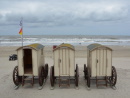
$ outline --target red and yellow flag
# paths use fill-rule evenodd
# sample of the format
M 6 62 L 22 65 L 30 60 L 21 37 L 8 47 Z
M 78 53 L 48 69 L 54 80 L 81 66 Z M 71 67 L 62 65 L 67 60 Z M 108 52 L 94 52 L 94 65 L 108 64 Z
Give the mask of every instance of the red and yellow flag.
M 19 33 L 21 36 L 23 32 L 22 31 L 22 27 L 19 32 Z

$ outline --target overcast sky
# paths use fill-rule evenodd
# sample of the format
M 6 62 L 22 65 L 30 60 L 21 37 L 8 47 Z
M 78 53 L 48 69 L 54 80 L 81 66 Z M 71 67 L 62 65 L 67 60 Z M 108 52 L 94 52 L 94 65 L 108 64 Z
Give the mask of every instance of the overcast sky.
M 93 35 L 130 35 L 130 0 L 0 0 L 0 35 L 18 35 L 18 33 L 20 29 L 21 28 L 19 24 L 22 16 L 23 18 L 23 31 L 24 35 L 52 35 L 50 34 L 57 35 L 57 34 L 64 35 L 70 35 L 68 34 L 75 35 L 88 35 L 86 34 Z

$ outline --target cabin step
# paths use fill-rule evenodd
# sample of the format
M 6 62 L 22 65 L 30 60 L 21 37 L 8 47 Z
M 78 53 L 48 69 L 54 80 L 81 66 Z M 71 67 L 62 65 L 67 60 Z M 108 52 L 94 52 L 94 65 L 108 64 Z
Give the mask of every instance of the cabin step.
M 64 86 L 70 86 L 70 77 L 59 77 L 59 87 Z
M 24 80 L 28 81 L 26 80 L 32 80 L 32 78 L 25 78 Z
M 99 86 L 106 86 L 107 88 L 107 85 L 105 84 L 97 84 L 97 88 Z
M 24 86 L 25 82 L 26 81 L 30 82 L 33 87 L 34 81 L 34 76 L 30 76 L 28 77 L 22 76 L 22 86 Z
M 96 76 L 96 84 L 97 88 L 99 86 L 106 86 L 107 88 L 107 81 L 106 77 L 103 79 L 98 79 Z
M 104 79 L 99 79 L 96 81 L 107 81 Z
M 64 86 L 70 86 L 70 79 L 65 79 L 67 80 L 63 79 L 59 79 L 59 87 Z
M 71 79 L 67 78 L 69 79 L 60 79 L 62 78 L 58 79 L 62 81 L 67 81 Z

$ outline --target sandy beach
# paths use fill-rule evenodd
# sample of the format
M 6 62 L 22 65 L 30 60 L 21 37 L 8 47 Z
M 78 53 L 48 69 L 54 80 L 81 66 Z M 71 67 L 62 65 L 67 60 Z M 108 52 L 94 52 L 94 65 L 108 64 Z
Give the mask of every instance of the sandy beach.
M 0 0 L 0 98 L 130 98 L 130 0 Z M 8 58 L 13 54 L 17 55 L 18 60 L 12 61 Z M 54 83 L 54 90 L 50 85 Z M 57 46 L 56 45 L 60 47 L 56 47 L 53 51 L 53 46 Z M 47 63 L 50 69 L 47 70 Z M 117 78 L 115 77 L 117 72 Z M 48 70 L 48 75 L 47 77 L 47 72 Z M 47 79 L 44 81 L 42 80 Z
M 80 74 L 79 81 L 79 89 L 77 90 L 75 89 L 75 85 L 73 84 L 70 85 L 70 87 L 63 87 L 59 88 L 58 84 L 56 84 L 54 90 L 50 90 L 50 79 L 49 75 L 48 78 L 45 84 L 44 85 L 42 90 L 38 90 L 38 84 L 35 80 L 35 83 L 33 87 L 29 84 L 25 84 L 25 86 L 19 86 L 21 87 L 17 90 L 14 90 L 14 84 L 12 79 L 12 75 L 14 67 L 17 65 L 17 61 L 9 61 L 9 55 L 14 54 L 12 53 L 17 53 L 15 50 L 19 47 L 15 46 L 0 46 L 0 97 L 3 98 L 48 98 L 93 98 L 95 97 L 100 98 L 129 98 L 130 96 L 130 51 L 130 46 L 108 46 L 113 49 L 113 66 L 115 66 L 117 71 L 118 78 L 117 79 L 116 90 L 114 90 L 110 87 L 98 87 L 97 89 L 95 82 L 92 82 L 91 85 L 91 90 L 88 90 L 86 85 L 86 81 L 84 79 L 83 74 L 83 65 L 87 63 L 87 54 L 86 50 L 87 50 L 86 46 L 84 46 L 78 45 L 80 46 L 75 46 L 76 51 L 75 52 L 75 63 L 79 65 L 79 76 Z M 48 63 L 49 67 L 53 65 L 53 59 L 52 46 L 46 46 L 45 49 L 45 62 Z

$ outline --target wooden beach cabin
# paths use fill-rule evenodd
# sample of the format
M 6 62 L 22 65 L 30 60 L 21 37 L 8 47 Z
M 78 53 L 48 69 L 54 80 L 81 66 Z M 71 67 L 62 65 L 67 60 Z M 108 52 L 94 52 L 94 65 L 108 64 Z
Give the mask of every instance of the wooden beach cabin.
M 112 49 L 106 46 L 99 44 L 91 44 L 87 46 L 87 67 L 85 63 L 84 67 L 84 71 L 85 79 L 87 79 L 87 84 L 89 88 L 90 86 L 90 82 L 91 78 L 94 78 L 92 77 L 96 78 L 96 84 L 97 86 L 104 85 L 107 86 L 108 80 L 110 84 L 111 81 L 111 85 L 115 86 L 117 78 L 116 70 L 114 66 L 112 66 Z M 104 83 L 102 84 L 101 85 L 100 81 L 104 81 Z
M 50 72 L 50 79 L 51 85 L 53 88 L 56 79 L 60 80 L 59 81 L 59 87 L 63 85 L 66 85 L 67 84 L 68 87 L 70 84 L 70 79 L 74 79 L 75 81 L 75 85 L 78 86 L 78 80 L 79 74 L 78 70 L 78 66 L 77 63 L 75 67 L 75 50 L 74 46 L 70 45 L 72 44 L 66 44 L 64 43 L 58 46 L 53 47 L 53 52 L 54 66 L 51 67 Z M 63 84 L 63 81 L 67 81 L 68 82 L 65 84 Z
M 44 46 L 40 44 L 32 44 L 30 45 L 26 45 L 28 46 L 19 47 L 17 50 L 18 60 L 17 64 L 18 62 L 18 67 L 17 65 L 14 69 L 13 75 L 13 79 L 14 83 L 17 87 L 21 82 L 23 86 L 25 82 L 25 81 L 30 79 L 33 86 L 34 81 L 34 77 L 38 77 L 39 83 L 39 84 L 41 87 L 45 78 L 46 80 L 46 78 L 48 74 L 48 64 L 45 64 L 44 55 Z

